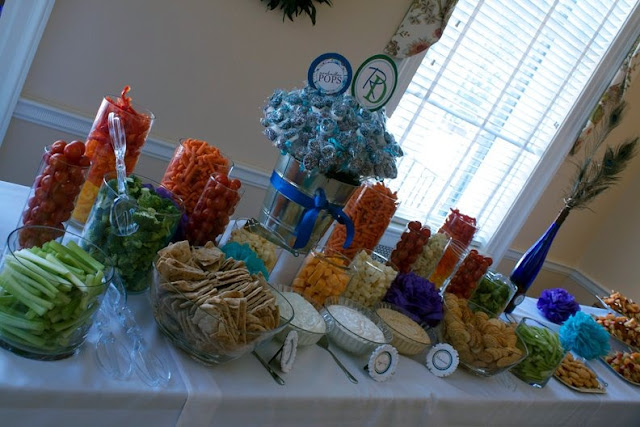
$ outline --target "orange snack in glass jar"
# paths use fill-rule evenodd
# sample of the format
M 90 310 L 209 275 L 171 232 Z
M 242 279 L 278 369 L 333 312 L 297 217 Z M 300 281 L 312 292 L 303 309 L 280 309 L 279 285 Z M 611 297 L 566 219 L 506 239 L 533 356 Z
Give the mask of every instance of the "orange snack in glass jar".
M 472 249 L 461 263 L 445 288 L 445 292 L 452 293 L 461 298 L 468 299 L 470 298 L 479 281 L 485 274 L 492 263 L 492 258 L 483 256 L 477 250 Z
M 349 248 L 344 249 L 343 245 L 346 239 L 346 226 L 337 223 L 335 227 L 325 246 L 331 250 L 341 253 L 351 260 L 360 250 L 365 249 L 373 250 L 380 240 L 387 228 L 399 204 L 397 200 L 397 193 L 393 192 L 382 183 L 378 182 L 372 184 L 367 183 L 359 187 L 349 199 L 344 210 L 353 222 L 355 233 L 353 240 Z
M 154 117 L 152 113 L 136 107 L 138 111 L 134 108 L 130 97 L 126 96 L 130 90 L 130 86 L 125 86 L 121 93 L 121 96 L 114 99 L 108 96 L 103 99 L 86 141 L 86 155 L 90 158 L 91 163 L 85 183 L 78 198 L 72 218 L 83 225 L 86 221 L 102 182 L 104 176 L 108 173 L 115 171 L 115 156 L 112 146 L 108 126 L 108 116 L 112 111 L 119 117 L 123 126 L 126 139 L 126 149 L 125 162 L 127 174 L 132 173 L 138 160 L 143 145 L 150 130 Z
M 166 170 L 161 183 L 184 201 L 186 215 L 188 216 L 192 214 L 210 176 L 218 172 L 227 174 L 231 171 L 232 162 L 217 148 L 202 140 L 189 138 L 181 141 L 181 145 L 176 150 Z
M 460 259 L 462 259 L 465 253 L 466 249 L 461 246 L 459 242 L 451 240 L 440 260 L 428 280 L 434 284 L 438 289 L 443 285 L 445 281 L 453 272 Z
M 346 290 L 353 274 L 352 268 L 348 259 L 339 253 L 329 255 L 317 252 L 311 252 L 306 258 L 292 283 L 293 290 L 301 294 L 307 301 L 321 306 L 329 296 L 339 296 Z

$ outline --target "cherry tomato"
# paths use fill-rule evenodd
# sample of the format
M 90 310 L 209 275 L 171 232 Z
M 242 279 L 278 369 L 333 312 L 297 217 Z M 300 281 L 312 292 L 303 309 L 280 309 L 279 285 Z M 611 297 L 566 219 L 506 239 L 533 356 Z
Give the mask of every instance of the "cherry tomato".
M 79 160 L 77 164 L 79 166 L 84 168 L 85 167 L 89 167 L 91 164 L 91 160 L 88 156 L 84 156 L 84 154 Z
M 67 144 L 64 140 L 58 140 L 51 145 L 49 152 L 52 154 L 64 153 L 63 152 Z
M 54 180 L 58 183 L 64 183 L 68 181 L 69 177 L 67 171 L 63 170 L 57 170 L 54 174 L 53 176 Z
M 59 153 L 55 153 L 57 154 L 53 154 L 49 160 L 49 165 L 55 170 L 59 170 L 65 167 L 66 165 L 66 159 L 63 154 Z
M 81 158 L 84 154 L 85 150 L 85 146 L 83 142 L 78 140 L 75 140 L 65 146 L 64 150 L 64 154 L 67 159 L 70 163 L 77 164 Z
M 47 213 L 51 213 L 55 210 L 56 206 L 56 205 L 52 200 L 48 199 L 47 199 L 43 201 L 42 201 L 39 206 L 41 210 Z
M 238 190 L 241 188 L 241 184 L 240 180 L 236 179 L 232 179 L 230 183 L 230 188 L 233 190 Z

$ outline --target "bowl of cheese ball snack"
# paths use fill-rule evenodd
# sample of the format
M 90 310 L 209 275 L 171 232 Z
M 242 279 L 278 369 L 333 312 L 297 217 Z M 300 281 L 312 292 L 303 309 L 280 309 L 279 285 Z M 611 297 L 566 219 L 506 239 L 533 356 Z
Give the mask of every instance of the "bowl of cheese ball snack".
M 512 368 L 522 361 L 528 354 L 527 346 L 516 331 L 517 324 L 507 322 L 487 313 L 487 310 L 465 299 L 449 293 L 444 293 L 444 300 L 445 306 L 442 327 L 442 339 L 453 346 L 458 352 L 460 363 L 464 368 L 479 376 L 491 376 Z
M 276 286 L 280 292 L 277 296 L 277 300 L 284 299 L 290 304 L 280 304 L 281 309 L 280 314 L 285 320 L 291 316 L 288 310 L 289 305 L 293 308 L 293 318 L 281 331 L 276 334 L 276 339 L 283 341 L 291 330 L 297 331 L 298 337 L 298 346 L 307 346 L 315 344 L 326 333 L 326 323 L 319 311 L 321 308 L 308 301 L 300 294 L 294 291 L 291 286 L 281 285 Z
M 327 325 L 327 332 L 331 341 L 346 351 L 358 355 L 364 355 L 370 353 L 380 345 L 391 343 L 393 336 L 392 332 L 382 319 L 373 311 L 356 302 L 341 296 L 333 296 L 326 299 L 321 313 Z
M 375 308 L 375 313 L 382 319 L 392 332 L 393 335 L 392 344 L 398 351 L 402 355 L 413 356 L 423 352 L 432 345 L 432 339 L 428 331 L 430 330 L 428 325 L 420 324 L 412 319 L 412 315 L 398 306 L 385 302 L 380 302 Z
M 192 246 L 186 241 L 180 241 L 163 248 L 154 261 L 154 273 L 149 296 L 155 320 L 160 329 L 172 343 L 198 361 L 205 364 L 218 364 L 234 360 L 255 349 L 258 344 L 270 339 L 289 324 L 293 317 L 293 309 L 288 301 L 258 273 L 251 275 L 244 263 L 227 256 L 211 242 L 201 246 Z

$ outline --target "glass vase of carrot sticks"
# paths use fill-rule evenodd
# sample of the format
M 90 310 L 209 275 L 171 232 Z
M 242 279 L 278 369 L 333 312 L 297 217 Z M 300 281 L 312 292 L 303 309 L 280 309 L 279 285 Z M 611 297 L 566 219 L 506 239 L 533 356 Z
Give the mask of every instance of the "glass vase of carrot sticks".
M 379 242 L 389 225 L 399 205 L 397 195 L 381 182 L 367 182 L 357 189 L 347 202 L 344 211 L 353 221 L 355 232 L 352 244 L 347 248 L 342 248 L 346 235 L 346 226 L 337 223 L 326 244 L 327 249 L 341 253 L 351 260 L 359 252 L 363 249 L 373 250 Z

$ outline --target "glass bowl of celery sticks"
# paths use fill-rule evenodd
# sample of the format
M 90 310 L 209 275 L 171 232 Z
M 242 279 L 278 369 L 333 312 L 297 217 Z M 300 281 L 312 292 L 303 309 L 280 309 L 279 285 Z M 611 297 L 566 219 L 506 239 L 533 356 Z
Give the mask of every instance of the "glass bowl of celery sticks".
M 0 265 L 0 346 L 24 357 L 40 360 L 57 360 L 71 356 L 84 342 L 102 298 L 113 276 L 112 264 L 105 252 L 80 236 L 57 228 L 36 225 L 17 228 L 9 234 Z

